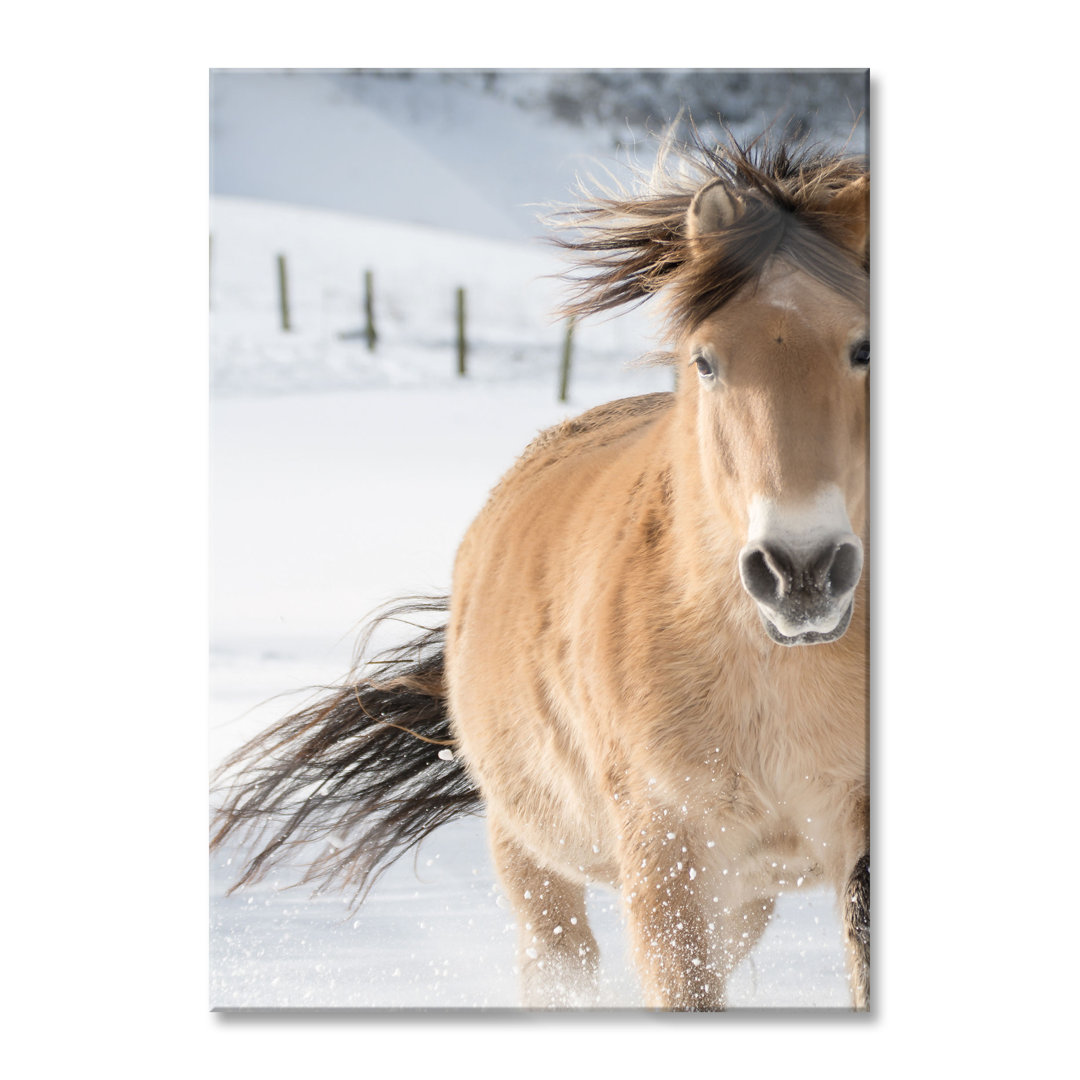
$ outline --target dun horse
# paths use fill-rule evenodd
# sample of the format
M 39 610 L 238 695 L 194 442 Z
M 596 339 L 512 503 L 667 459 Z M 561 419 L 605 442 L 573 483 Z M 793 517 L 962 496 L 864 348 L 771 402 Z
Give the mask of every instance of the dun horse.
M 435 629 L 244 747 L 223 769 L 237 770 L 217 815 L 215 843 L 248 828 L 259 836 L 242 883 L 313 840 L 323 845 L 304 879 L 354 889 L 358 901 L 382 869 L 443 821 L 484 809 L 496 871 L 517 916 L 523 1001 L 535 1007 L 587 1002 L 596 980 L 598 949 L 585 915 L 584 884 L 603 881 L 620 891 L 646 1003 L 665 1009 L 722 1009 L 727 976 L 763 934 L 779 892 L 817 881 L 833 886 L 842 906 L 854 1007 L 869 1004 L 869 861 L 866 554 L 868 425 L 868 172 L 858 160 L 810 151 L 694 145 L 670 176 L 660 167 L 642 192 L 602 193 L 568 216 L 563 244 L 581 266 L 567 311 L 578 316 L 661 295 L 677 374 L 677 390 L 612 402 L 540 434 L 500 482 L 459 547 L 450 600 L 411 607 L 441 613 Z

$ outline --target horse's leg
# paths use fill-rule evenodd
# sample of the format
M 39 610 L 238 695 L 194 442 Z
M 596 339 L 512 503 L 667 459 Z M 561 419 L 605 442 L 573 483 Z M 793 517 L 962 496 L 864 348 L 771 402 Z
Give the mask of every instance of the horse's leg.
M 669 831 L 666 824 L 655 825 L 661 816 L 648 814 L 624 822 L 619 854 L 623 898 L 634 959 L 642 980 L 647 1007 L 677 1010 L 710 1011 L 724 1008 L 724 974 L 714 962 L 709 923 L 716 921 L 706 914 L 704 900 L 684 837 Z
M 727 979 L 737 966 L 749 955 L 770 923 L 776 900 L 771 897 L 754 899 L 732 908 L 723 908 L 717 917 L 709 919 L 712 936 L 712 965 L 722 978 L 722 986 L 726 986 Z
M 859 1010 L 869 1009 L 870 987 L 870 881 L 869 856 L 864 854 L 858 861 L 848 880 L 842 896 L 845 935 L 847 947 L 849 976 L 854 1007 Z
M 586 918 L 584 886 L 540 865 L 527 849 L 492 820 L 489 826 L 491 848 L 499 879 L 516 913 L 518 928 L 518 955 L 523 1004 L 531 1009 L 588 1006 L 596 1003 L 599 950 Z

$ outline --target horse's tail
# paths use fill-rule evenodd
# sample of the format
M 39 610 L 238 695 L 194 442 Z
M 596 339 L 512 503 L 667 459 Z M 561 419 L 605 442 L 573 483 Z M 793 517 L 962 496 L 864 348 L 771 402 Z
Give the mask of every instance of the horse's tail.
M 232 889 L 260 880 L 270 868 L 307 847 L 307 869 L 300 881 L 353 890 L 353 903 L 358 904 L 384 870 L 441 824 L 481 809 L 482 799 L 454 748 L 446 702 L 444 654 L 447 599 L 407 601 L 382 614 L 369 630 L 365 642 L 385 620 L 439 612 L 439 623 L 404 645 L 386 651 L 373 661 L 375 676 L 350 678 L 313 704 L 288 717 L 242 747 L 223 764 L 215 777 L 219 799 L 213 823 L 212 848 L 243 836 L 250 852 Z

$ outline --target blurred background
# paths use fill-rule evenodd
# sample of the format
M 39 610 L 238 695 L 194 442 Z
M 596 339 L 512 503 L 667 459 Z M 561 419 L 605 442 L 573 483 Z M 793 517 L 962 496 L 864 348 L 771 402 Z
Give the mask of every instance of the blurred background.
M 467 289 L 467 340 L 472 359 L 491 378 L 518 378 L 557 366 L 562 336 L 547 317 L 558 296 L 544 276 L 560 270 L 536 219 L 544 206 L 568 201 L 577 179 L 652 165 L 658 135 L 682 110 L 707 138 L 720 136 L 719 117 L 742 139 L 767 129 L 864 154 L 867 136 L 866 71 L 571 70 L 215 71 L 211 73 L 211 387 L 220 393 L 383 385 L 416 377 L 446 375 L 433 352 L 452 355 L 459 330 L 457 288 Z M 584 373 L 640 346 L 640 325 L 621 333 L 597 329 L 578 337 L 574 360 Z M 283 259 L 289 328 L 281 333 L 279 254 Z M 380 347 L 365 348 L 371 322 Z

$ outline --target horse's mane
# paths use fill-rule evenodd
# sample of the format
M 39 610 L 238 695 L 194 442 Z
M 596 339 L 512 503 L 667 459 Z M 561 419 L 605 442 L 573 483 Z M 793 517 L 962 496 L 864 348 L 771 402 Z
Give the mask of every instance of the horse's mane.
M 638 177 L 636 191 L 621 186 L 581 191 L 582 205 L 556 212 L 549 222 L 569 235 L 556 235 L 554 243 L 575 255 L 578 272 L 564 275 L 573 291 L 561 314 L 578 317 L 644 301 L 665 288 L 669 329 L 679 337 L 713 313 L 745 285 L 757 279 L 772 256 L 781 256 L 843 295 L 864 300 L 868 262 L 845 247 L 836 214 L 829 213 L 828 202 L 841 189 L 869 174 L 864 160 L 802 144 L 770 146 L 763 136 L 744 147 L 730 134 L 727 145 L 706 145 L 695 133 L 688 144 L 665 138 L 651 175 Z M 742 212 L 733 223 L 718 232 L 694 239 L 687 234 L 687 211 L 697 191 L 715 180 L 723 180 L 739 197 Z

